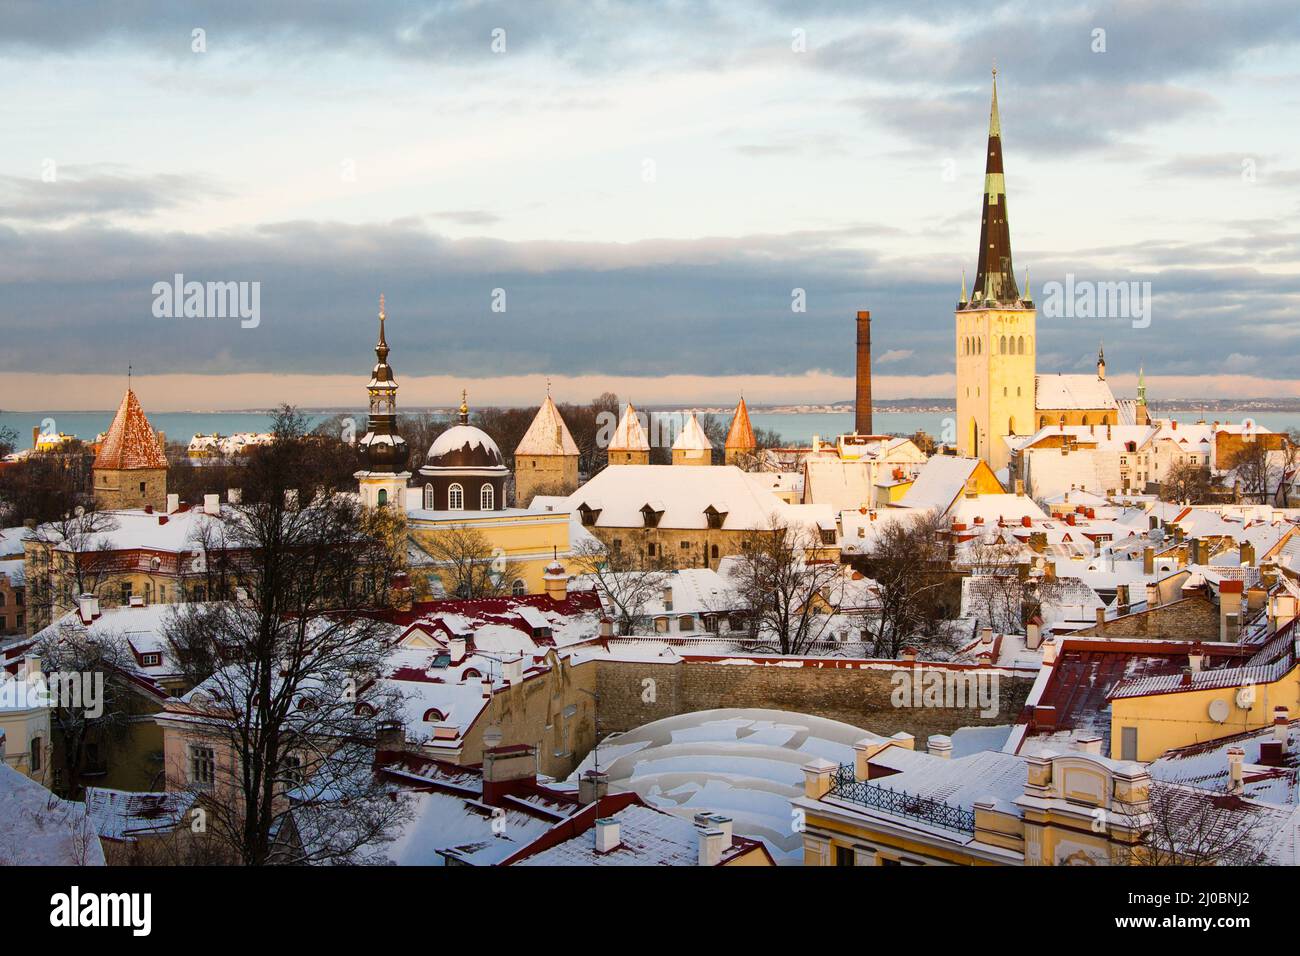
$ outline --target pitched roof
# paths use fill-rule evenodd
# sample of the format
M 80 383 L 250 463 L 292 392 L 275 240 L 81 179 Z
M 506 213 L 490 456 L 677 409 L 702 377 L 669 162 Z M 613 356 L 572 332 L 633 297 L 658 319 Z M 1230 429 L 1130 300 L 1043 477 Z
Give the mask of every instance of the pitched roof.
M 153 430 L 134 392 L 128 388 L 97 455 L 93 467 L 97 469 L 145 469 L 166 468 L 168 463 L 158 443 Z
M 1035 402 L 1037 410 L 1063 410 L 1118 409 L 1118 404 L 1107 382 L 1093 374 L 1074 374 L 1053 373 L 1035 375 Z
M 697 451 L 710 451 L 712 447 L 711 443 L 700 425 L 693 411 L 672 446 L 674 450 Z
M 758 446 L 756 441 L 745 402 L 742 396 L 737 406 L 725 441 L 725 449 L 742 450 L 753 450 Z
M 515 455 L 579 455 L 579 450 L 551 397 L 548 395 L 515 451 Z
M 650 447 L 649 443 L 633 405 L 629 402 L 622 418 L 611 439 L 608 450 L 613 451 L 649 451 Z

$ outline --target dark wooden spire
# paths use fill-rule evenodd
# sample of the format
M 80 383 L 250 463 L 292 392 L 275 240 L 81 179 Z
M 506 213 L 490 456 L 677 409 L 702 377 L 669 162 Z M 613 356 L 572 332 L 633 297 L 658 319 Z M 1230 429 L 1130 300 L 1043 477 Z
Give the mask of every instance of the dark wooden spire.
M 986 159 L 985 189 L 982 204 L 980 243 L 976 277 L 969 307 L 984 308 L 999 305 L 1013 305 L 1019 302 L 1020 296 L 1013 269 L 1004 175 L 995 68 L 994 73 Z

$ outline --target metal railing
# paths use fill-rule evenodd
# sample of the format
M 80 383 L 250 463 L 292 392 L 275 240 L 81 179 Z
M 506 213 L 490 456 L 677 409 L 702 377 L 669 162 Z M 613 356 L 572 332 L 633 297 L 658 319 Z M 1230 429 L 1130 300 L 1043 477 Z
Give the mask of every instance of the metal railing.
M 887 787 L 857 780 L 854 764 L 841 764 L 834 773 L 830 794 L 884 812 L 917 820 L 937 827 L 973 834 L 975 827 L 975 815 L 973 811 L 939 801 L 894 790 Z

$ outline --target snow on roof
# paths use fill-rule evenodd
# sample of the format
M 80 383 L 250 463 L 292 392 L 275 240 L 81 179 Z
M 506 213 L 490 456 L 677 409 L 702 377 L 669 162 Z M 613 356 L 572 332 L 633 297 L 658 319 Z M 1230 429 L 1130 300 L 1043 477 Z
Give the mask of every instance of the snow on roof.
M 764 842 L 777 862 L 793 863 L 802 858 L 802 835 L 790 830 L 790 799 L 803 793 L 803 764 L 815 756 L 842 763 L 854 760 L 853 744 L 864 738 L 885 740 L 851 725 L 815 716 L 765 709 L 719 709 L 674 716 L 644 725 L 601 744 L 599 751 L 600 768 L 609 774 L 611 789 L 632 789 L 648 804 L 688 820 L 704 809 L 731 816 L 735 833 Z M 569 779 L 591 768 L 591 754 Z
M 703 452 L 712 450 L 712 445 L 698 421 L 696 414 L 692 412 L 672 445 L 673 450 Z
M 60 799 L 40 784 L 24 776 L 0 761 L 0 865 L 34 865 L 53 866 L 86 865 L 103 866 L 105 862 L 103 850 L 84 805 Z
M 85 806 L 96 831 L 101 838 L 122 842 L 134 842 L 141 836 L 165 833 L 183 825 L 186 814 L 197 798 L 195 794 L 184 791 L 146 792 L 133 792 L 88 786 L 85 791 Z
M 1039 410 L 1067 410 L 1118 409 L 1118 405 L 1108 383 L 1094 374 L 1079 374 L 1048 373 L 1035 375 L 1035 407 Z
M 204 529 L 220 523 L 220 518 L 208 515 L 200 508 L 191 507 L 171 514 L 150 513 L 140 509 L 132 509 L 100 512 L 101 517 L 95 531 L 82 535 L 76 546 L 82 552 L 103 548 L 109 550 L 151 550 L 170 553 L 182 553 L 201 550 L 198 540 Z M 70 550 L 68 542 L 60 541 L 56 547 L 60 550 Z M 227 505 L 222 505 L 223 511 L 229 514 Z
M 180 604 L 155 604 L 135 606 L 101 607 L 100 614 L 87 625 L 76 611 L 69 612 L 36 634 L 37 641 L 64 639 L 74 636 L 83 636 L 92 641 L 125 641 L 136 658 L 129 663 L 135 672 L 156 681 L 177 677 L 181 674 L 180 668 L 171 655 L 165 633 L 173 620 L 206 605 L 184 603 Z M 158 654 L 157 664 L 145 664 L 140 657 L 144 654 Z
M 633 804 L 613 814 L 611 818 L 619 824 L 619 844 L 612 850 L 602 853 L 596 852 L 596 827 L 522 860 L 520 866 L 697 866 L 699 858 L 699 833 L 693 822 L 655 808 Z M 731 845 L 724 849 L 720 862 L 724 863 L 753 848 L 757 843 L 733 834 Z
M 960 497 L 953 505 L 948 514 L 956 521 L 973 524 L 978 516 L 984 523 L 997 524 L 999 519 L 1018 522 L 1027 516 L 1032 520 L 1047 520 L 1048 516 L 1033 499 L 1025 495 L 1005 494 L 983 494 L 973 498 Z
M 872 765 L 891 768 L 898 772 L 871 780 L 875 784 L 893 791 L 971 810 L 977 802 L 990 798 L 1010 804 L 1023 794 L 1027 778 L 1027 765 L 1021 756 L 990 750 L 980 750 L 962 757 L 943 758 L 929 753 L 891 746 L 871 758 Z M 822 800 L 841 802 L 843 798 L 828 796 Z M 872 810 L 869 812 L 889 815 L 887 810 Z M 860 805 L 847 801 L 848 806 L 860 809 Z
M 97 469 L 148 469 L 167 468 L 168 462 L 160 448 L 152 427 L 133 391 L 128 389 L 96 456 L 93 467 Z
M 579 455 L 579 450 L 555 404 L 548 394 L 515 451 L 515 455 Z
M 634 407 L 629 402 L 608 446 L 608 451 L 648 451 L 650 446 Z
M 901 506 L 922 510 L 933 509 L 944 513 L 962 493 L 966 482 L 974 473 L 981 463 L 981 459 L 941 455 L 935 455 L 928 459 L 918 472 L 915 480 L 900 502 Z
M 0 528 L 0 558 L 16 557 L 21 558 L 24 554 L 23 541 L 33 536 L 32 530 L 23 525 L 14 527 Z
M 413 814 L 383 851 L 387 859 L 397 865 L 445 865 L 446 857 L 474 865 L 487 866 L 498 864 L 545 834 L 554 822 L 520 809 L 498 808 L 494 819 L 493 809 L 479 803 L 472 797 L 437 791 L 408 793 L 402 798 L 408 800 Z
M 829 504 L 837 510 L 855 509 L 866 505 L 873 500 L 872 482 L 874 472 L 873 463 L 867 460 L 844 460 L 837 457 L 823 456 L 809 456 L 804 463 L 805 486 L 807 490 L 807 500 L 820 504 Z
M 473 425 L 455 424 L 443 431 L 432 443 L 426 457 L 430 459 L 436 459 L 466 447 L 472 451 L 477 448 L 481 448 L 497 461 L 502 461 L 500 450 L 494 440 L 481 429 Z
M 769 527 L 773 516 L 795 523 L 825 527 L 827 522 L 834 527 L 834 511 L 827 505 L 790 505 L 761 487 L 736 466 L 717 466 L 697 468 L 651 465 L 622 465 L 604 469 L 566 499 L 560 509 L 576 513 L 583 505 L 600 512 L 596 519 L 597 527 L 641 527 L 644 523 L 642 508 L 648 504 L 663 512 L 658 524 L 659 528 L 702 529 L 709 527 L 706 509 L 711 507 L 725 514 L 722 530 L 755 530 Z

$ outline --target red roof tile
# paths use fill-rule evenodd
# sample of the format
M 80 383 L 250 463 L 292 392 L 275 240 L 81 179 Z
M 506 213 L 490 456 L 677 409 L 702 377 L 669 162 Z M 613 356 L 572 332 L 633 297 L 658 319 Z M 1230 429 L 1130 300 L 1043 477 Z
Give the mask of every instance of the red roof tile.
M 128 389 L 101 446 L 94 463 L 95 469 L 124 469 L 128 470 L 166 468 L 168 463 L 158 443 L 153 430 L 138 400 L 132 391 Z

